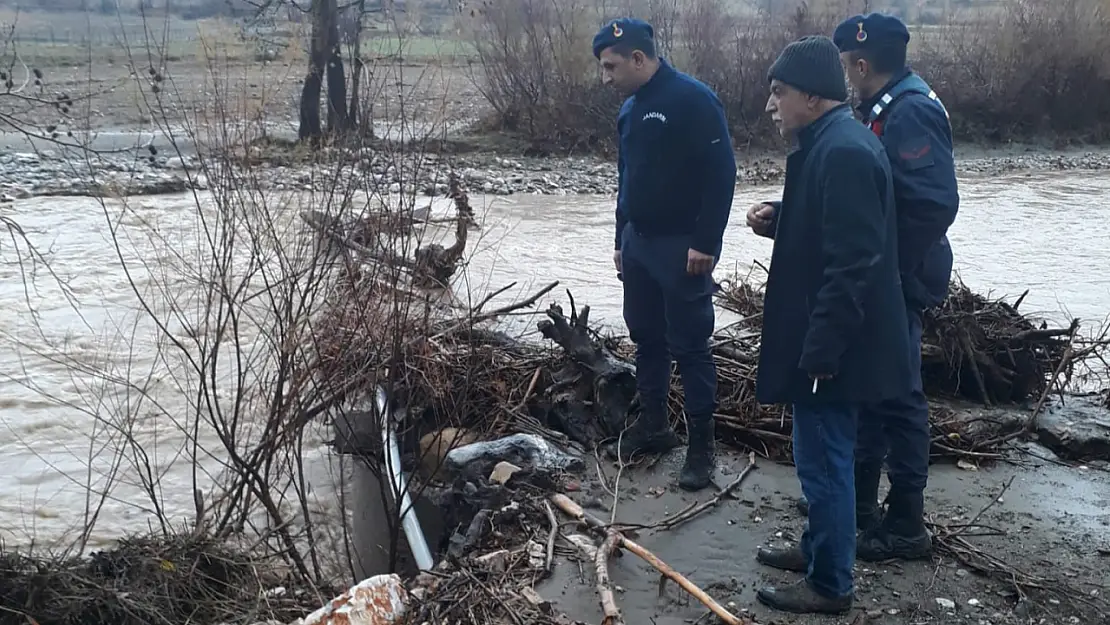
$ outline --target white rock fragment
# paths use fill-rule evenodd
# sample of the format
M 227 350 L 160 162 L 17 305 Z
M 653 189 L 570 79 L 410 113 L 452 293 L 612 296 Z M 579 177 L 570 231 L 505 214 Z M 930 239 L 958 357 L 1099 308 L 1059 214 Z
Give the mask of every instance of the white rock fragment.
M 291 625 L 399 625 L 406 613 L 409 596 L 399 576 L 395 574 L 375 576 L 362 581 L 321 608 L 302 619 L 298 619 Z

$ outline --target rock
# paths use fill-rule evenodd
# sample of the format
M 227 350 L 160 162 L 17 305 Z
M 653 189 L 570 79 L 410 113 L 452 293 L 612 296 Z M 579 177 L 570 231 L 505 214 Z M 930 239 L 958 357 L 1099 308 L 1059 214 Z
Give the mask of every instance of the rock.
M 940 608 L 947 610 L 955 610 L 956 606 L 955 602 L 953 600 L 945 598 L 936 598 L 935 601 Z
M 451 449 L 446 455 L 446 465 L 451 472 L 460 473 L 471 467 L 474 471 L 487 464 L 494 465 L 502 461 L 507 461 L 521 467 L 528 467 L 542 471 L 578 471 L 585 467 L 582 459 L 565 453 L 554 447 L 544 439 L 535 435 L 520 433 L 492 441 L 479 442 Z M 488 474 L 489 469 L 480 469 L 480 474 Z
M 475 558 L 476 563 L 488 568 L 492 571 L 498 573 L 502 573 L 507 570 L 508 564 L 508 560 L 511 554 L 508 550 L 502 549 Z
M 506 484 L 513 474 L 521 470 L 521 468 L 509 462 L 502 461 L 495 466 L 489 478 L 490 481 L 500 484 Z
M 1070 460 L 1110 460 L 1110 411 L 1085 398 L 1069 398 L 1067 405 L 1057 405 L 1047 410 L 1038 418 L 1036 431 L 1040 442 L 1063 458 Z
M 292 625 L 396 625 L 402 622 L 410 598 L 399 576 L 395 574 L 388 574 L 371 577 L 353 586 L 347 591 L 324 606 L 303 619 L 299 619 Z

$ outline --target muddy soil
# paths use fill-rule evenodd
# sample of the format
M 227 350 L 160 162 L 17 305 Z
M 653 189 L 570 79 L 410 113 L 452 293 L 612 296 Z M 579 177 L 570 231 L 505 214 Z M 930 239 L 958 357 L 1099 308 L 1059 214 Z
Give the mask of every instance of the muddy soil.
M 762 461 L 732 499 L 677 529 L 639 532 L 637 540 L 734 612 L 754 616 L 759 623 L 836 623 L 898 625 L 913 623 L 1098 623 L 1099 617 L 1081 616 L 1064 604 L 1033 595 L 1023 602 L 1005 580 L 989 579 L 938 553 L 932 561 L 873 565 L 860 562 L 856 568 L 856 607 L 845 617 L 803 617 L 773 612 L 757 603 L 755 593 L 761 585 L 789 583 L 800 577 L 758 565 L 753 556 L 760 545 L 786 543 L 800 536 L 804 519 L 794 505 L 801 492 L 793 468 Z M 928 513 L 935 524 L 966 524 L 1000 492 L 1007 481 L 1014 480 L 1001 500 L 989 508 L 976 523 L 1005 531 L 1005 536 L 970 538 L 975 545 L 1019 570 L 1061 580 L 1096 600 L 1110 591 L 1110 471 L 1104 466 L 1062 467 L 1044 448 L 1026 447 L 1009 462 L 975 470 L 960 469 L 951 464 L 934 464 L 927 493 Z M 613 583 L 620 587 L 617 599 L 628 624 L 672 625 L 715 622 L 707 610 L 672 583 L 661 593 L 655 570 L 628 552 L 610 564 Z M 682 458 L 680 450 L 651 466 L 624 469 L 621 481 L 617 521 L 649 524 L 710 495 L 691 496 L 674 486 Z M 590 624 L 602 620 L 591 565 L 562 562 L 538 591 L 573 618 Z M 584 482 L 578 501 L 589 501 L 594 515 L 610 519 L 612 497 L 595 477 Z M 720 487 L 732 480 L 747 463 L 746 456 L 726 452 L 715 480 Z M 606 461 L 601 468 L 610 486 L 618 471 Z

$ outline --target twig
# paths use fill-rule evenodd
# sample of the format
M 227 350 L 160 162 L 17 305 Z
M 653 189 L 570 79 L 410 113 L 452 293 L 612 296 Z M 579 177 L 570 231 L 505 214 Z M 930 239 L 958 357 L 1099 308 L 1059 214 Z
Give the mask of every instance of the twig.
M 545 570 L 550 573 L 553 567 L 555 543 L 559 527 L 557 518 L 550 504 L 546 501 L 544 501 L 545 512 L 550 525 L 550 529 L 546 544 L 545 563 Z
M 1045 388 L 1027 422 L 1024 431 L 1030 433 L 1035 431 L 1037 420 L 1052 390 L 1056 386 L 1060 375 L 1071 361 L 1073 353 L 1074 339 L 1076 327 L 1073 325 L 1070 336 L 1070 340 L 1064 354 L 1053 375 L 1049 383 Z
M 615 533 L 620 546 L 648 562 L 665 577 L 675 582 L 707 607 L 727 625 L 756 625 L 751 620 L 743 619 L 732 614 L 707 594 L 648 550 L 619 533 Z M 610 532 L 604 522 L 588 514 L 575 502 L 565 495 L 557 494 L 551 497 L 551 502 L 569 516 L 598 532 L 602 532 L 608 537 Z
M 601 625 L 623 625 L 623 619 L 617 606 L 608 570 L 608 559 L 614 552 L 620 539 L 620 534 L 613 530 L 609 530 L 604 541 L 598 550 L 595 561 L 596 582 L 604 617 Z
M 957 537 L 971 527 L 975 527 L 977 522 L 983 515 L 988 510 L 1001 500 L 1003 496 L 1012 484 L 1016 476 L 1011 476 L 1009 480 L 1005 483 L 1000 491 L 967 523 L 950 535 L 954 538 Z
M 752 470 L 756 467 L 756 454 L 750 451 L 748 464 L 736 478 L 717 493 L 713 498 L 694 507 L 687 509 L 661 521 L 656 524 L 658 529 L 672 529 L 694 518 L 703 512 L 715 506 L 723 499 L 731 495 L 732 491 L 739 487 Z

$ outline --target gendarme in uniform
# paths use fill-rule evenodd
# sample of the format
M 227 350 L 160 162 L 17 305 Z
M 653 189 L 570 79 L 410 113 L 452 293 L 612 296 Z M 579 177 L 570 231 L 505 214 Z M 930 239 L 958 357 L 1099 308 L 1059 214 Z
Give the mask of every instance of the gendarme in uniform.
M 652 26 L 640 20 L 624 18 L 609 22 L 597 32 L 592 51 L 609 75 L 620 74 L 624 87 L 636 83 L 621 108 L 617 119 L 619 185 L 616 212 L 615 248 L 620 254 L 624 317 L 636 351 L 636 373 L 642 411 L 635 425 L 622 436 L 620 455 L 664 452 L 679 444 L 666 414 L 672 362 L 677 360 L 682 378 L 689 446 L 678 484 L 693 491 L 708 485 L 713 466 L 713 414 L 716 408 L 716 374 L 709 345 L 714 326 L 712 263 L 700 271 L 688 271 L 694 257 L 715 263 L 720 255 L 724 230 L 729 218 L 735 185 L 736 165 L 723 107 L 717 96 L 703 83 L 677 70 L 655 52 Z
M 957 215 L 959 199 L 954 163 L 952 134 L 947 110 L 927 82 L 905 66 L 906 50 L 910 35 L 905 24 L 895 17 L 879 14 L 851 16 L 837 27 L 833 35 L 849 78 L 863 97 L 858 111 L 865 123 L 882 142 L 891 165 L 898 230 L 899 268 L 907 309 L 913 391 L 904 396 L 869 406 L 861 411 L 856 457 L 857 518 L 865 532 L 859 542 L 858 557 L 870 561 L 930 556 L 931 544 L 923 520 L 924 494 L 928 473 L 930 443 L 929 410 L 921 378 L 921 340 L 924 309 L 941 304 L 947 294 L 954 258 L 945 234 Z M 891 488 L 886 500 L 888 507 L 884 518 L 876 504 L 881 471 L 885 459 Z

